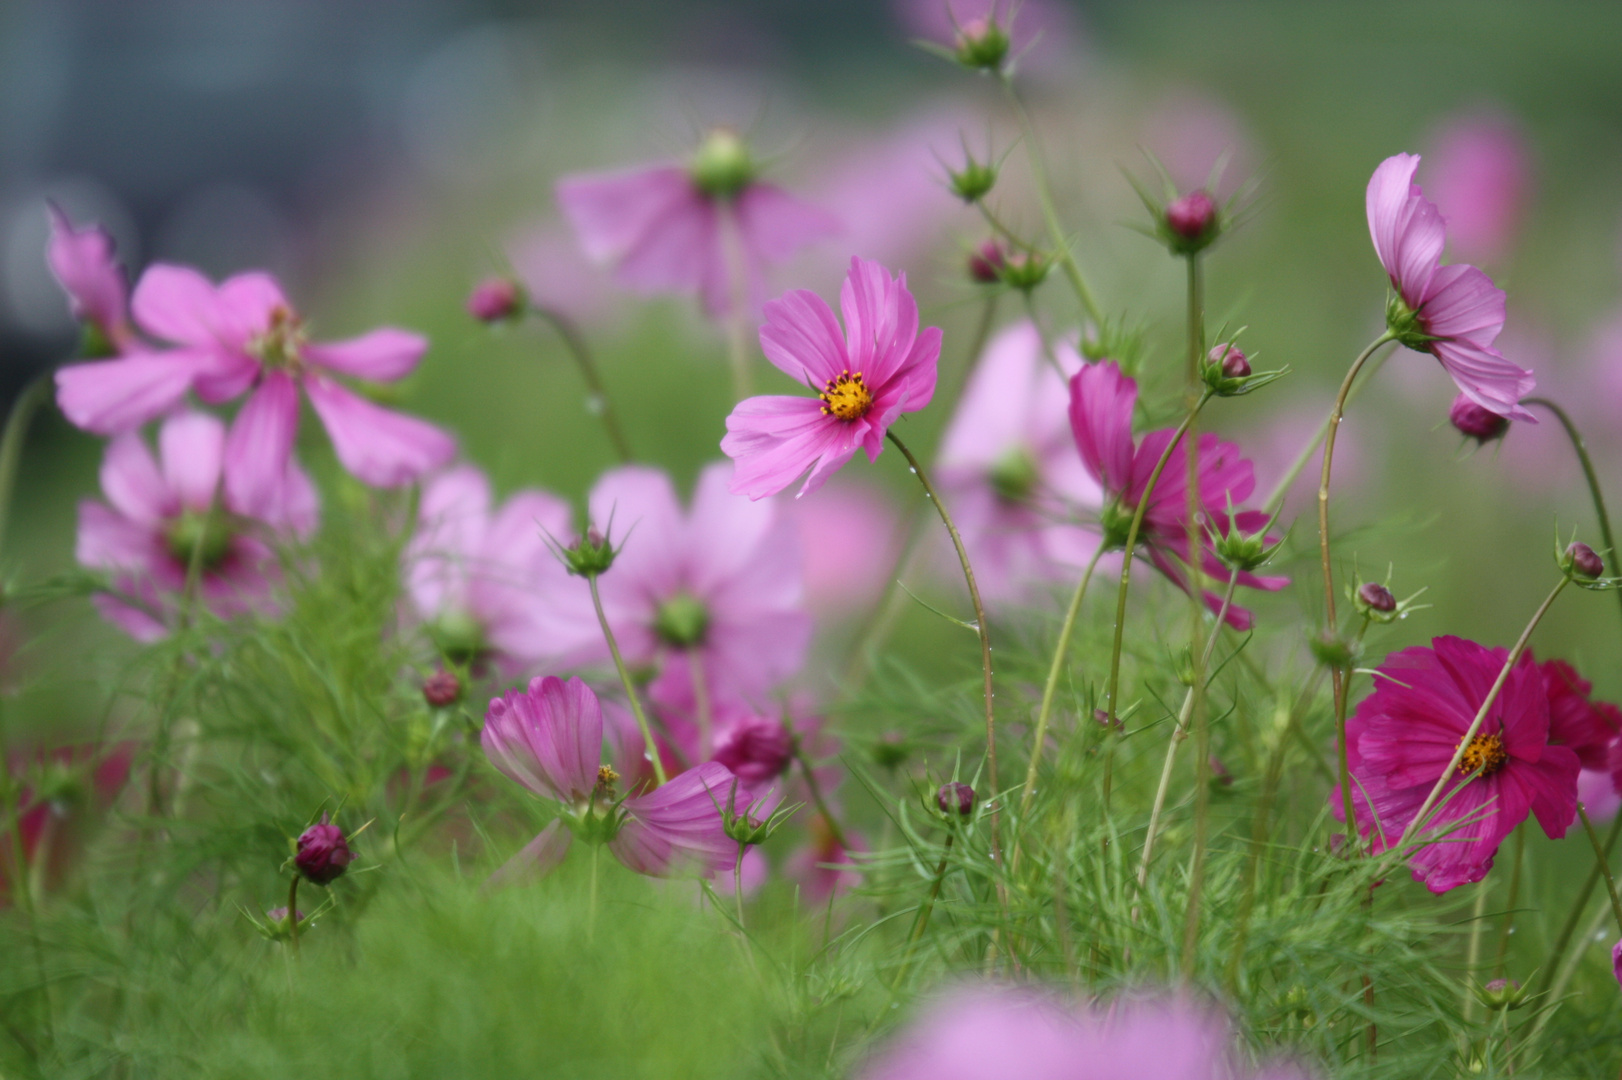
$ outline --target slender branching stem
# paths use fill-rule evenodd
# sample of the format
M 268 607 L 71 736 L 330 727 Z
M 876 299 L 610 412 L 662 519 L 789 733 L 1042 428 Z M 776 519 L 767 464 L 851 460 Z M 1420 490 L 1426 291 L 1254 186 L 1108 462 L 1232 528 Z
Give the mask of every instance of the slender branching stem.
M 1562 959 L 1565 955 L 1602 872 L 1601 864 L 1596 861 L 1584 883 L 1577 891 L 1575 899 L 1540 972 L 1540 989 L 1548 989 L 1558 998 L 1558 983 L 1551 983 L 1557 970 L 1563 970 Z M 1605 839 L 1603 848 L 1607 861 L 1622 833 L 1622 813 L 1618 813 L 1614 819 Z
M 748 281 L 739 223 L 733 206 L 729 204 L 720 207 L 722 222 L 722 242 L 729 280 L 729 307 L 726 317 L 726 330 L 735 401 L 741 401 L 751 395 L 753 382 L 752 359 L 749 342 L 748 314 L 750 301 Z
M 998 780 L 992 658 L 988 621 L 970 560 L 959 533 L 946 507 L 931 484 L 921 464 L 891 429 L 886 436 L 905 457 L 924 490 L 925 496 L 934 506 L 949 535 L 960 563 L 974 612 L 975 626 L 981 648 L 983 680 L 983 694 L 987 747 L 987 780 L 993 801 L 991 805 L 991 846 L 994 859 L 1001 863 L 998 801 L 1001 791 Z
M 1475 988 L 1480 961 L 1481 944 L 1486 918 L 1486 907 L 1491 888 L 1485 881 L 1475 884 L 1476 894 L 1472 912 L 1471 925 L 1466 954 L 1465 974 L 1461 984 L 1461 1012 L 1466 1023 L 1473 1023 L 1478 1004 Z
M 1045 683 L 1033 736 L 1033 746 L 1022 793 L 1020 809 L 1022 819 L 1028 810 L 1034 794 L 1048 726 L 1061 675 L 1067 663 L 1073 631 L 1087 590 L 1097 564 L 1104 551 L 1104 546 L 1100 544 L 1087 563 L 1063 619 Z
M 795 748 L 795 759 L 801 767 L 813 804 L 826 824 L 830 834 L 843 851 L 850 851 L 846 836 L 839 822 L 826 801 L 813 767 L 800 748 Z
M 1532 634 L 1556 598 L 1571 581 L 1563 575 L 1537 610 L 1510 651 L 1499 673 L 1482 702 L 1471 724 L 1457 745 L 1449 763 L 1403 833 L 1402 842 L 1421 836 L 1428 822 L 1428 816 L 1443 793 L 1449 781 L 1456 773 L 1468 747 L 1479 731 L 1514 667 L 1524 652 Z
M 597 918 L 601 844 L 591 844 L 592 853 L 590 858 L 587 936 L 588 943 L 594 940 L 596 919 Z
M 1515 848 L 1503 921 L 1500 931 L 1493 971 L 1493 978 L 1500 978 L 1504 974 L 1510 937 L 1513 932 L 1524 858 L 1527 827 L 1524 822 L 1515 830 Z
M 295 872 L 290 883 L 288 896 L 287 915 L 289 926 L 290 944 L 292 953 L 297 956 L 300 948 L 298 911 L 297 906 L 297 896 L 300 874 Z
M 1595 853 L 1597 866 L 1605 883 L 1612 913 L 1616 920 L 1619 932 L 1622 933 L 1622 900 L 1619 896 L 1616 883 L 1609 866 L 1609 862 L 1604 848 L 1583 803 L 1579 801 L 1576 808 L 1578 816 Z
M 948 834 L 943 849 L 943 853 L 932 879 L 930 891 L 919 908 L 909 935 L 906 949 L 891 988 L 892 995 L 900 987 L 910 966 L 917 945 L 923 936 L 948 871 L 949 858 L 956 834 Z
M 658 785 L 663 785 L 667 779 L 661 756 L 633 679 L 619 649 L 602 604 L 596 575 L 587 575 L 595 611 L 614 663 L 645 744 L 645 752 L 652 765 Z
M 572 357 L 588 390 L 588 410 L 600 419 L 621 463 L 628 463 L 634 460 L 628 442 L 619 422 L 618 415 L 604 386 L 585 337 L 574 322 L 559 312 L 547 307 L 532 304 L 529 310 L 553 329 Z
M 692 648 L 686 652 L 694 698 L 698 740 L 699 761 L 709 760 L 713 747 L 714 714 L 707 673 L 704 667 L 702 649 Z
M 1120 658 L 1122 653 L 1126 603 L 1130 587 L 1133 555 L 1146 510 L 1165 467 L 1198 413 L 1211 396 L 1208 392 L 1201 395 L 1174 433 L 1147 480 L 1130 524 L 1123 549 L 1122 574 L 1118 589 L 1109 677 L 1106 692 L 1106 728 L 1110 737 L 1109 748 L 1106 753 L 1102 786 L 1103 806 L 1107 814 L 1110 799 L 1115 733 L 1117 725 Z

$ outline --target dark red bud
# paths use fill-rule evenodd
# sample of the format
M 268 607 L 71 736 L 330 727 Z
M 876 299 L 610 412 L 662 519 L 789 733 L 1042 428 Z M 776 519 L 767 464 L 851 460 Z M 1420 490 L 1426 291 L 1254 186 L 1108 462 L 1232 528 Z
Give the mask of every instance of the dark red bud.
M 1197 189 L 1172 201 L 1166 208 L 1165 215 L 1167 223 L 1173 232 L 1184 239 L 1196 240 L 1207 234 L 1214 224 L 1217 210 L 1216 204 L 1210 195 L 1202 189 Z
M 1589 578 L 1598 578 L 1604 575 L 1605 565 L 1603 559 L 1589 546 L 1580 542 L 1575 542 L 1568 547 L 1566 554 L 1573 568 L 1579 575 Z
M 348 864 L 355 858 L 340 827 L 329 823 L 327 814 L 323 814 L 322 822 L 311 826 L 298 838 L 295 864 L 299 872 L 308 880 L 316 884 L 325 886 L 344 874 Z
M 1005 258 L 1001 248 L 994 240 L 988 240 L 976 250 L 970 254 L 967 265 L 970 278 L 976 283 L 991 284 L 998 282 L 1000 278 L 999 271 L 1005 263 Z
M 1509 424 L 1509 419 L 1486 409 L 1460 394 L 1455 399 L 1450 408 L 1448 421 L 1461 433 L 1480 442 L 1487 442 L 1503 435 Z
M 460 699 L 462 692 L 461 681 L 455 673 L 441 668 L 428 677 L 422 685 L 423 696 L 429 705 L 442 708 L 453 704 Z
M 1358 590 L 1358 595 L 1364 605 L 1372 610 L 1383 613 L 1389 613 L 1396 610 L 1397 602 L 1392 593 L 1383 585 L 1374 581 L 1362 584 Z
M 938 808 L 945 814 L 966 818 L 972 814 L 976 801 L 976 794 L 971 786 L 960 782 L 950 782 L 941 786 L 937 792 L 936 801 Z

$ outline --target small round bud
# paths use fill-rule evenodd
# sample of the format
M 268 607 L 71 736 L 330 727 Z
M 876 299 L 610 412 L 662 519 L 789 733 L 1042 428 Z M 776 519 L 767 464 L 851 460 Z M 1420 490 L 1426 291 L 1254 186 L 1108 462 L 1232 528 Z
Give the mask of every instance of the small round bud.
M 970 785 L 953 781 L 943 785 L 937 790 L 936 803 L 941 812 L 951 816 L 966 818 L 972 815 L 976 801 L 976 793 Z
M 523 312 L 524 300 L 522 291 L 516 282 L 507 277 L 495 276 L 479 282 L 468 296 L 465 306 L 470 315 L 487 324 L 514 320 Z
M 299 873 L 314 884 L 325 886 L 344 874 L 349 863 L 355 858 L 340 827 L 329 823 L 328 815 L 323 814 L 321 822 L 311 826 L 298 837 L 294 862 Z
M 1384 614 L 1395 612 L 1398 603 L 1388 588 L 1378 582 L 1367 582 L 1360 586 L 1357 593 L 1358 601 L 1372 611 Z
M 972 281 L 982 284 L 994 284 L 1001 280 L 1001 270 L 1005 263 L 1005 257 L 1001 248 L 995 240 L 988 240 L 970 254 L 967 263 L 968 275 Z
M 1478 993 L 1479 998 L 1491 1009 L 1510 1010 L 1519 1008 L 1524 1002 L 1526 996 L 1521 986 L 1515 979 L 1497 978 L 1486 983 Z
M 1118 731 L 1124 728 L 1124 722 L 1118 716 L 1112 724 L 1109 710 L 1102 708 L 1095 708 L 1094 713 L 1095 722 L 1100 726 L 1109 729 L 1113 726 L 1114 730 Z
M 1220 365 L 1221 374 L 1228 378 L 1245 378 L 1251 374 L 1252 370 L 1245 353 L 1230 342 L 1218 345 L 1209 351 L 1208 358 L 1210 363 Z
M 1011 43 L 1006 30 L 998 24 L 995 18 L 977 17 L 967 21 L 959 27 L 955 42 L 956 58 L 961 65 L 974 70 L 995 71 L 1000 68 L 1009 51 Z
M 1004 262 L 999 269 L 999 279 L 1009 286 L 1024 292 L 1029 292 L 1041 284 L 1047 277 L 1052 264 L 1049 259 L 1040 253 L 1033 252 L 1014 252 L 1007 255 Z
M 1204 239 L 1214 230 L 1217 218 L 1217 207 L 1211 195 L 1202 189 L 1197 189 L 1172 201 L 1165 209 L 1165 218 L 1167 225 L 1173 233 L 1187 241 L 1196 241 Z
M 998 177 L 998 170 L 994 164 L 978 162 L 970 156 L 963 169 L 958 171 L 948 171 L 951 192 L 968 205 L 978 202 L 994 188 Z
M 1578 576 L 1590 579 L 1602 578 L 1605 572 L 1604 560 L 1589 546 L 1580 542 L 1574 542 L 1566 550 L 1566 557 L 1572 569 Z
M 455 704 L 461 697 L 463 688 L 460 679 L 454 672 L 442 668 L 428 677 L 422 684 L 422 692 L 425 700 L 431 707 L 442 708 Z
M 1500 437 L 1506 432 L 1509 425 L 1508 418 L 1486 409 L 1472 401 L 1463 394 L 1459 394 L 1452 403 L 1449 412 L 1449 421 L 1460 433 L 1482 444 Z
M 755 177 L 755 169 L 746 144 L 738 134 L 728 129 L 720 128 L 710 132 L 695 154 L 690 167 L 692 181 L 699 190 L 714 199 L 731 199 L 740 193 Z
M 568 572 L 572 575 L 590 578 L 598 576 L 610 569 L 617 552 L 597 528 L 593 526 L 588 528 L 585 533 L 575 544 L 563 549 L 562 554 Z

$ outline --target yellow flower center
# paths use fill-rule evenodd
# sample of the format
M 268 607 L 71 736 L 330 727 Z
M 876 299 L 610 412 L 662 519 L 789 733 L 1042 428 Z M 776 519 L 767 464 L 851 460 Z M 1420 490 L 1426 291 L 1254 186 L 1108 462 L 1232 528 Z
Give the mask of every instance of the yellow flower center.
M 1483 777 L 1489 776 L 1503 768 L 1508 760 L 1508 754 L 1499 735 L 1482 733 L 1473 737 L 1465 749 L 1458 767 L 1460 774 L 1469 776 L 1478 772 Z
M 295 374 L 302 368 L 302 348 L 306 339 L 302 322 L 296 314 L 284 305 L 277 305 L 270 313 L 269 326 L 264 333 L 250 340 L 247 347 L 266 367 L 287 370 Z
M 821 411 L 826 415 L 832 415 L 844 421 L 851 422 L 863 417 L 871 407 L 873 399 L 872 394 L 865 384 L 861 371 L 853 374 L 846 370 L 837 378 L 828 380 L 825 389 L 819 396 L 825 403 Z

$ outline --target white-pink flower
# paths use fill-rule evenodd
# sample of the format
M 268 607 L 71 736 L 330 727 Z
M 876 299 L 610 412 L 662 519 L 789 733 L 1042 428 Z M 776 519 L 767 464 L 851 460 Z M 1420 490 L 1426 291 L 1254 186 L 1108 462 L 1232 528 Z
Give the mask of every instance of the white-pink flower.
M 306 535 L 315 527 L 316 497 L 307 477 L 296 464 L 277 471 L 274 501 L 246 507 L 233 497 L 221 474 L 228 476 L 225 427 L 217 418 L 188 411 L 168 418 L 159 429 L 156 461 L 139 433 L 127 432 L 108 443 L 100 478 L 106 502 L 81 502 L 76 557 L 82 565 L 109 572 L 118 594 L 100 593 L 95 602 L 104 616 L 141 641 L 163 638 L 175 617 L 194 553 L 199 560 L 198 599 L 221 618 L 271 607 L 271 590 L 279 575 L 273 544 L 277 536 Z

